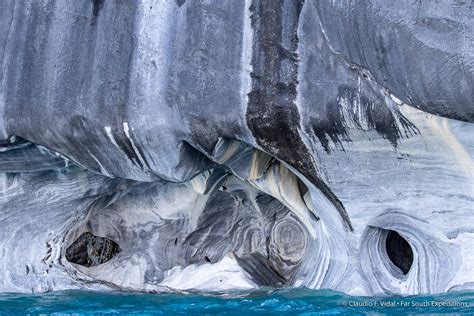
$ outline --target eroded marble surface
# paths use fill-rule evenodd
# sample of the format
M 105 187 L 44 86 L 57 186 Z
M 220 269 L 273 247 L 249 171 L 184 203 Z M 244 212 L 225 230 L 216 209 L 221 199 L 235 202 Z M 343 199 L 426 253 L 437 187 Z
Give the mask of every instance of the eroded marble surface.
M 332 289 L 360 295 L 437 293 L 474 287 L 474 87 L 474 3 L 467 1 L 428 2 L 424 1 L 195 1 L 187 0 L 95 1 L 7 0 L 0 3 L 0 219 L 0 292 L 32 292 L 80 288 L 143 291 L 191 290 L 215 291 L 274 286 L 301 286 Z M 385 240 L 395 232 L 404 239 L 394 244 Z M 402 270 L 391 255 L 411 263 Z M 73 244 L 79 249 L 73 257 L 66 254 Z

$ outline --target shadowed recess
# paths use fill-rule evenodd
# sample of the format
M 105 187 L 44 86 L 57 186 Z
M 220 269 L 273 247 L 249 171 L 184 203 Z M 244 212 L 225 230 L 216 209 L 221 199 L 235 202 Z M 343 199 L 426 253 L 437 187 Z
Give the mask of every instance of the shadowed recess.
M 407 241 L 396 232 L 391 230 L 388 234 L 386 240 L 386 247 L 387 253 L 391 261 L 406 275 L 409 271 L 412 265 L 413 261 L 413 252 L 411 247 Z
M 96 236 L 89 232 L 85 232 L 78 237 L 66 250 L 66 259 L 70 262 L 87 267 L 99 265 L 109 261 L 117 254 L 121 252 L 119 245 L 114 241 L 104 237 Z

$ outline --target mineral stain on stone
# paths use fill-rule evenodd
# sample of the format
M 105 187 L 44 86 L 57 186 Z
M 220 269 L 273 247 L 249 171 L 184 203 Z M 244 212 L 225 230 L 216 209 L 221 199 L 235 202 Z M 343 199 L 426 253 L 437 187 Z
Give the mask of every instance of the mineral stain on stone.
M 247 254 L 241 257 L 235 256 L 239 264 L 246 272 L 250 274 L 255 282 L 261 286 L 277 286 L 281 285 L 286 284 L 287 280 L 272 264 L 273 263 L 266 258 L 260 253 L 256 252 L 257 253 Z
M 298 58 L 297 54 L 298 42 L 298 27 L 300 15 L 304 1 L 284 2 L 254 0 L 250 8 L 253 32 L 254 37 L 252 63 L 253 71 L 251 75 L 252 81 L 252 90 L 248 95 L 248 104 L 246 117 L 249 128 L 261 148 L 270 153 L 276 158 L 285 161 L 292 167 L 298 170 L 320 190 L 333 204 L 339 212 L 346 227 L 352 232 L 353 228 L 349 216 L 342 203 L 318 175 L 314 160 L 303 141 L 298 128 L 300 117 L 295 101 L 297 96 L 298 76 Z M 282 28 L 282 22 L 287 11 L 292 13 L 290 26 L 287 30 Z
M 98 16 L 100 13 L 101 9 L 102 9 L 104 4 L 104 0 L 92 0 L 93 8 L 93 14 L 91 23 L 92 25 L 95 24 L 96 21 Z
M 360 130 L 374 130 L 385 139 L 389 141 L 394 148 L 397 148 L 399 139 L 420 133 L 417 127 L 413 124 L 401 113 L 383 104 L 383 100 L 377 100 L 359 92 L 357 89 L 347 86 L 342 86 L 338 88 L 337 99 L 331 101 L 326 104 L 326 111 L 327 115 L 326 119 L 312 119 L 311 123 L 314 133 L 327 153 L 331 153 L 330 142 L 331 141 L 342 150 L 344 150 L 343 143 L 352 141 L 349 134 L 350 126 Z M 348 108 L 344 111 L 342 103 Z
M 93 4 L 93 15 L 95 19 L 99 14 L 99 13 L 102 8 L 104 4 L 104 0 L 92 0 Z
M 116 255 L 121 252 L 119 245 L 114 241 L 104 237 L 96 236 L 89 232 L 84 232 L 66 249 L 66 259 L 70 262 L 87 267 L 96 266 L 109 261 Z

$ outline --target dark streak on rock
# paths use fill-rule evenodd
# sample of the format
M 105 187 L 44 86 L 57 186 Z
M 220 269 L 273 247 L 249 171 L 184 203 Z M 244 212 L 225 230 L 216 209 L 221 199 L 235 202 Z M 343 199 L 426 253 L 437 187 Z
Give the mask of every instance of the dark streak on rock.
M 330 152 L 329 142 L 330 140 L 344 151 L 344 147 L 342 145 L 342 140 L 346 141 L 350 141 L 347 134 L 346 129 L 344 125 L 344 118 L 339 104 L 335 101 L 326 104 L 327 120 L 322 120 L 312 119 L 310 123 L 316 136 L 319 140 L 326 152 Z
M 177 5 L 180 7 L 185 4 L 186 0 L 176 0 Z
M 286 278 L 280 274 L 278 270 L 274 267 L 272 265 L 271 261 L 267 260 L 267 258 L 260 253 L 257 252 L 246 255 L 240 257 L 236 255 L 235 256 L 238 263 L 246 272 L 250 274 L 253 280 L 260 286 L 273 286 L 282 285 L 286 283 Z
M 93 4 L 93 11 L 92 24 L 95 24 L 97 18 L 100 13 L 101 9 L 103 8 L 104 2 L 106 0 L 92 0 Z
M 248 95 L 249 99 L 246 116 L 248 125 L 257 142 L 262 149 L 285 162 L 300 172 L 320 190 L 334 204 L 348 228 L 352 231 L 352 226 L 348 215 L 340 201 L 319 177 L 312 157 L 302 140 L 298 129 L 300 122 L 300 117 L 294 102 L 297 95 L 298 59 L 297 55 L 298 39 L 297 33 L 299 17 L 304 1 L 300 0 L 286 3 L 278 1 L 254 0 L 250 6 L 251 16 L 251 22 L 254 32 L 254 38 L 252 64 L 254 71 L 251 75 L 252 81 L 252 90 Z M 291 30 L 284 33 L 282 25 L 283 21 L 283 13 L 288 14 L 293 13 L 293 21 L 289 21 Z M 294 7 L 282 8 L 286 4 Z
M 144 168 L 144 167 L 138 156 L 135 151 L 132 144 L 125 134 L 124 132 L 120 133 L 112 133 L 115 140 L 117 144 L 127 157 L 133 163 L 137 165 L 142 169 Z M 143 152 L 139 151 L 141 156 L 144 157 Z
M 418 134 L 419 130 L 405 117 L 398 110 L 390 108 L 389 106 L 371 98 L 359 92 L 354 88 L 346 86 L 341 86 L 338 90 L 337 99 L 326 104 L 326 111 L 327 115 L 326 119 L 312 119 L 310 123 L 315 134 L 318 138 L 326 152 L 330 153 L 329 139 L 337 146 L 344 150 L 342 141 L 351 141 L 347 132 L 347 127 L 350 123 L 360 130 L 366 128 L 377 131 L 381 136 L 389 141 L 394 148 L 398 146 L 398 140 L 403 137 L 408 137 L 414 134 Z M 352 116 L 346 118 L 342 111 L 341 99 L 350 107 L 346 112 Z M 399 123 L 404 131 L 404 136 L 398 124 Z

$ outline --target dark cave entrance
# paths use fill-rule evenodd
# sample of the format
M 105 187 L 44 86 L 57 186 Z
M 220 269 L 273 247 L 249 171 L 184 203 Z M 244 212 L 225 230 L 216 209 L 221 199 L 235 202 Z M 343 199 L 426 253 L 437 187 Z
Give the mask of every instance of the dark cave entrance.
M 113 240 L 103 237 L 96 236 L 89 232 L 83 232 L 66 250 L 66 259 L 70 262 L 87 267 L 96 266 L 109 261 L 116 255 L 121 252 L 119 245 Z
M 413 251 L 408 241 L 395 231 L 391 230 L 388 233 L 385 244 L 387 253 L 389 258 L 395 266 L 397 266 L 402 272 L 405 276 L 409 272 L 413 262 Z

